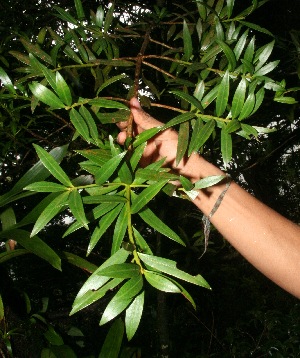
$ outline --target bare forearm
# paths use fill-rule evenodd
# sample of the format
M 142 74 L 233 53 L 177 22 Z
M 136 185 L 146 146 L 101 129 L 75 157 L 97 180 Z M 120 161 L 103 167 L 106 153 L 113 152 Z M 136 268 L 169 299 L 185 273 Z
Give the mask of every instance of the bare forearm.
M 211 221 L 221 234 L 251 263 L 264 274 L 280 286 L 296 296 L 300 298 L 300 279 L 298 279 L 300 270 L 300 227 L 280 215 L 256 199 L 236 184 L 232 182 L 216 213 L 212 217 Z M 195 205 L 206 215 L 208 215 L 218 199 L 225 187 L 225 184 L 220 184 L 199 192 L 198 196 L 194 201 Z M 200 157 L 194 159 L 193 168 L 189 175 L 193 181 L 211 175 L 218 175 L 223 172 Z

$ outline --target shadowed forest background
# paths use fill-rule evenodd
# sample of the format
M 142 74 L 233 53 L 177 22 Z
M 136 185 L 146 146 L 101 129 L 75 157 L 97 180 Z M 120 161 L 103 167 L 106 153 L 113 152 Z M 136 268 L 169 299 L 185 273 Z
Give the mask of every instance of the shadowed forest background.
M 155 290 L 149 285 L 139 328 L 130 343 L 124 337 L 121 357 L 258 357 L 300 357 L 300 308 L 299 301 L 275 285 L 256 270 L 225 242 L 219 233 L 212 228 L 207 252 L 199 259 L 204 249 L 202 214 L 187 200 L 159 195 L 150 204 L 157 216 L 182 237 L 186 246 L 177 246 L 155 230 L 149 229 L 140 217 L 135 223 L 156 255 L 176 260 L 179 268 L 194 275 L 200 272 L 211 287 L 211 291 L 191 285 L 187 286 L 197 306 L 196 311 L 184 297 Z M 104 244 L 114 235 L 114 225 L 110 225 L 101 241 L 102 245 L 97 245 L 86 259 L 86 252 L 91 233 L 83 230 L 73 231 L 72 236 L 62 237 L 70 223 L 70 216 L 61 212 L 39 233 L 39 237 L 58 253 L 62 261 L 61 272 L 36 255 L 20 253 L 11 258 L 7 256 L 12 237 L 1 236 L 0 271 L 0 291 L 4 306 L 0 324 L 0 357 L 32 358 L 39 357 L 98 357 L 111 323 L 99 327 L 101 315 L 113 295 L 113 290 L 100 300 L 73 315 L 69 315 L 76 295 L 91 273 L 110 256 L 110 247 Z M 246 122 L 257 127 L 277 128 L 268 134 L 246 140 L 236 136 L 233 142 L 233 156 L 227 168 L 232 177 L 259 199 L 294 222 L 300 224 L 300 114 L 298 89 L 300 74 L 300 0 L 270 0 L 254 11 L 246 20 L 272 32 L 276 42 L 270 59 L 281 61 L 271 74 L 273 81 L 285 81 L 286 93 L 296 100 L 285 103 L 274 101 L 274 94 L 267 91 L 260 109 Z M 0 87 L 0 195 L 9 192 L 15 184 L 38 160 L 33 143 L 49 150 L 69 144 L 69 149 L 61 165 L 71 179 L 81 174 L 78 164 L 82 159 L 73 151 L 87 149 L 86 141 L 79 136 L 74 137 L 74 126 L 67 117 L 56 111 L 47 111 L 39 103 L 32 114 L 32 103 L 7 97 L 2 75 Z M 8 0 L 0 4 L 0 65 L 11 79 L 18 79 L 27 61 L 20 65 L 20 53 L 31 52 L 28 43 L 34 41 L 49 54 L 51 41 L 43 43 L 41 30 L 46 26 L 62 36 L 61 20 L 52 6 L 68 9 L 75 16 L 76 12 L 73 0 L 49 1 L 28 1 Z M 84 74 L 66 69 L 64 75 L 65 81 L 72 84 L 72 95 L 81 98 L 94 98 L 98 73 Z M 150 14 L 166 9 L 169 14 L 178 14 L 178 20 L 186 8 L 179 1 L 137 1 L 115 1 L 115 7 L 123 11 L 133 8 L 133 4 L 148 10 Z M 23 198 L 1 208 L 2 212 L 12 206 L 17 222 L 39 204 L 43 197 L 39 194 Z M 202 154 L 217 165 L 221 165 L 220 142 L 212 135 L 201 149 Z M 145 110 L 165 122 L 172 118 L 170 112 L 152 104 L 160 102 L 147 97 L 147 92 L 141 100 Z M 143 81 L 153 93 L 152 83 L 158 88 L 163 100 L 167 86 L 162 76 L 155 76 L 145 71 Z M 132 83 L 124 81 L 124 86 L 113 85 L 104 89 L 105 98 L 124 98 Z M 120 44 L 120 53 L 129 58 L 137 55 L 141 44 L 140 40 Z M 100 6 L 107 12 L 108 1 L 81 0 L 86 17 Z M 101 140 L 109 135 L 115 138 L 118 132 L 114 123 L 104 124 L 100 120 L 97 124 Z M 250 33 L 255 33 L 257 43 L 265 44 L 270 41 L 270 35 L 250 28 Z M 157 26 L 151 36 L 161 42 L 169 35 Z M 172 95 L 164 101 L 170 106 L 180 106 L 180 99 Z M 145 15 L 138 12 L 127 13 L 128 19 L 136 22 Z M 236 1 L 233 12 L 237 14 L 246 7 L 243 1 Z M 67 55 L 58 60 L 57 67 L 68 64 Z M 65 252 L 77 255 L 73 266 L 71 256 L 65 257 Z M 159 50 L 159 45 L 152 43 L 151 51 Z M 26 86 L 31 77 L 27 78 L 18 84 Z M 1 216 L 2 228 L 5 232 L 5 220 Z M 78 257 L 88 260 L 89 264 L 80 262 Z M 20 38 L 29 40 L 24 46 Z M 159 59 L 152 64 L 160 67 Z M 15 249 L 23 249 L 20 242 Z

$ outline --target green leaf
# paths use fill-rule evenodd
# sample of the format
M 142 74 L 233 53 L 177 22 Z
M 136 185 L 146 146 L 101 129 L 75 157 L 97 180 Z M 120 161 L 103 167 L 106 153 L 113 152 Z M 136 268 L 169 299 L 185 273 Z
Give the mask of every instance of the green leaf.
M 12 251 L 6 251 L 2 253 L 0 253 L 0 264 L 1 264 L 14 258 L 22 255 L 30 253 L 28 250 L 24 249 L 16 249 Z
M 0 294 L 0 322 L 2 325 L 2 320 L 4 319 L 5 315 L 4 311 L 4 307 L 2 297 Z
M 99 170 L 99 172 L 95 177 L 95 181 L 97 185 L 101 185 L 107 181 L 111 176 L 117 168 L 126 154 L 128 152 L 126 151 L 125 151 L 107 161 Z
M 149 283 L 152 286 L 161 291 L 171 293 L 179 293 L 181 292 L 180 288 L 165 276 L 160 274 L 159 273 L 145 270 L 144 273 L 146 279 Z
M 128 107 L 125 105 L 116 101 L 104 99 L 102 98 L 95 98 L 97 99 L 92 99 L 87 102 L 91 105 L 102 108 L 122 109 L 125 110 L 129 111 Z
M 235 46 L 233 51 L 235 55 L 236 60 L 238 61 L 244 49 L 247 42 L 247 38 L 248 36 L 249 30 L 247 29 L 238 40 L 238 41 Z
M 187 178 L 184 178 L 186 177 L 180 175 L 180 181 L 182 185 L 183 188 L 187 191 L 189 191 L 193 189 L 194 187 L 193 183 Z
M 113 323 L 106 337 L 100 353 L 98 357 L 99 358 L 118 358 L 119 356 L 120 351 L 124 333 L 124 325 L 121 319 L 120 318 L 113 322 Z
M 184 53 L 183 60 L 184 60 L 188 61 L 191 57 L 193 52 L 193 48 L 191 36 L 188 26 L 185 19 L 184 18 L 183 25 L 183 35 Z
M 224 175 L 212 175 L 214 176 L 209 176 L 202 179 L 194 183 L 194 189 L 202 189 L 215 185 L 227 177 Z
M 155 229 L 157 231 L 169 238 L 184 246 L 185 246 L 185 244 L 179 236 L 170 228 L 165 224 L 148 208 L 147 208 L 145 209 L 144 209 L 138 213 L 141 218 L 151 227 Z
M 141 274 L 128 280 L 119 290 L 109 303 L 104 311 L 104 312 L 100 321 L 100 325 L 103 325 L 113 319 L 123 311 L 124 311 L 136 295 L 142 290 L 143 286 L 143 279 Z
M 238 119 L 241 121 L 242 120 L 248 117 L 252 112 L 254 108 L 255 102 L 255 95 L 252 93 L 250 93 L 247 98 L 245 102 L 241 112 Z
M 125 320 L 126 334 L 129 342 L 131 340 L 136 332 L 140 322 L 142 315 L 144 304 L 144 291 L 143 291 L 138 295 L 137 295 L 130 305 L 126 310 Z
M 155 127 L 146 130 L 136 136 L 134 141 L 131 145 L 135 148 L 144 143 L 150 139 L 158 133 L 164 127 Z
M 147 243 L 140 233 L 133 227 L 133 229 L 135 241 L 141 252 L 143 252 L 150 255 L 153 255 L 152 251 Z
M 227 6 L 227 17 L 230 18 L 232 14 L 233 9 L 235 0 L 226 0 Z
M 191 104 L 191 110 L 193 110 L 193 106 L 202 112 L 204 111 L 203 107 L 201 103 L 196 97 L 189 95 L 189 94 L 182 91 L 174 90 L 168 92 L 175 94 L 173 95 L 175 95 Z M 184 119 L 186 115 L 187 119 L 188 121 L 190 119 L 189 116 L 193 117 L 193 114 L 187 113 L 183 113 L 185 114 L 181 115 Z
M 272 71 L 277 67 L 280 61 L 278 60 L 276 61 L 271 62 L 264 66 L 254 73 L 254 77 L 263 76 Z
M 97 10 L 95 18 L 95 23 L 98 27 L 102 28 L 104 19 L 104 10 L 101 4 L 97 9 Z
M 239 135 L 250 140 L 251 136 L 257 137 L 258 133 L 258 131 L 253 127 L 247 124 L 242 123 L 241 126 L 242 130 L 236 133 Z
M 78 21 L 73 17 L 70 14 L 70 13 L 61 8 L 57 6 L 53 6 L 54 9 L 58 12 L 60 16 L 59 17 L 65 21 L 73 24 L 74 25 L 78 25 Z
M 193 284 L 207 288 L 211 288 L 201 275 L 193 276 L 181 270 L 177 269 L 176 262 L 171 260 L 155 256 L 147 255 L 142 253 L 138 253 L 141 260 L 149 267 L 156 271 L 159 271 L 170 275 L 188 282 Z
M 264 33 L 273 37 L 275 36 L 268 30 L 259 26 L 259 25 L 254 24 L 246 21 L 240 21 L 242 20 L 238 21 L 245 26 L 246 26 L 254 30 Z
M 39 71 L 41 71 L 44 75 L 46 79 L 55 92 L 56 92 L 56 77 L 54 73 L 45 66 L 42 64 L 30 53 L 29 56 L 30 60 L 30 64 L 34 67 Z
M 85 18 L 84 10 L 83 9 L 81 0 L 74 0 L 75 2 L 75 6 L 78 20 L 84 20 Z
M 227 103 L 228 105 L 229 91 L 229 73 L 228 69 L 225 73 L 223 78 L 219 86 L 218 87 L 218 91 L 216 103 L 216 113 L 218 117 L 221 117 L 224 113 L 226 109 Z
M 7 230 L 12 227 L 16 224 L 16 217 L 13 208 L 10 207 L 0 214 L 0 220 L 2 224 L 2 232 Z
M 107 33 L 111 25 L 114 18 L 114 3 L 112 3 L 112 7 L 111 5 L 107 12 L 105 18 L 103 31 L 105 32 L 103 33 Z
M 91 237 L 90 242 L 88 246 L 87 255 L 89 255 L 100 239 L 110 226 L 117 217 L 122 209 L 124 205 L 122 202 L 121 204 L 119 204 L 113 209 L 101 218 L 99 222 L 99 226 L 96 227 Z
M 20 40 L 28 52 L 33 54 L 51 65 L 53 65 L 53 61 L 51 57 L 47 53 L 42 50 L 41 49 L 38 44 L 34 44 L 28 40 L 24 38 L 20 38 Z
M 127 199 L 124 197 L 120 195 L 115 195 L 109 194 L 111 195 L 99 195 L 89 196 L 83 197 L 83 203 L 86 204 L 91 204 L 110 203 L 123 203 L 127 202 Z
M 127 259 L 130 253 L 122 248 L 114 254 L 107 259 L 87 280 L 81 288 L 77 295 L 73 305 L 74 307 L 76 300 L 80 297 L 81 297 L 87 292 L 90 290 L 97 290 L 103 286 L 109 279 L 108 277 L 101 276 L 100 277 L 99 272 L 105 268 L 110 266 L 116 264 L 124 263 Z
M 67 175 L 59 165 L 55 159 L 45 150 L 41 147 L 36 144 L 33 144 L 38 155 L 40 159 L 43 164 L 53 176 L 65 186 L 69 187 L 73 187 L 73 185 Z
M 88 230 L 89 229 L 88 225 L 88 221 L 85 215 L 85 213 L 83 205 L 81 196 L 78 191 L 79 190 L 73 189 L 75 190 L 71 190 L 69 197 L 68 204 L 71 211 L 74 216 L 78 222 Z
M 136 197 L 134 199 L 132 202 L 131 209 L 131 213 L 134 214 L 138 212 L 152 199 L 158 194 L 168 181 L 168 179 L 166 179 L 160 181 L 156 183 L 151 184 L 150 186 L 145 189 Z
M 67 205 L 68 195 L 69 197 L 69 190 L 68 192 L 64 192 L 57 197 L 46 207 L 38 218 L 31 233 L 31 237 L 35 236 L 38 232 L 42 230 L 55 215 L 59 213 L 59 212 L 63 207 Z
M 244 104 L 246 91 L 247 87 L 247 82 L 245 78 L 243 77 L 240 82 L 235 92 L 232 103 L 231 111 L 232 119 L 237 118 L 240 113 L 242 109 Z
M 56 269 L 61 270 L 61 260 L 59 256 L 43 241 L 37 236 L 32 237 L 29 232 L 19 229 L 14 229 L 5 233 L 5 237 L 16 241 L 27 250 L 36 255 L 50 264 Z
M 226 131 L 226 127 L 223 127 L 221 131 L 221 149 L 222 157 L 225 168 L 226 168 L 228 164 L 231 160 L 232 156 L 232 139 L 231 134 L 230 134 Z
M 92 263 L 86 260 L 79 256 L 69 252 L 63 251 L 60 255 L 61 258 L 74 266 L 75 266 L 87 272 L 92 273 L 96 271 L 98 267 Z
M 257 51 L 257 55 L 255 57 L 254 62 L 258 61 L 258 62 L 255 67 L 255 72 L 259 70 L 267 61 L 272 53 L 275 42 L 276 41 L 273 41 L 271 42 L 259 49 L 259 51 Z
M 75 108 L 72 108 L 69 113 L 70 119 L 75 128 L 82 137 L 89 143 L 91 142 L 91 138 L 90 136 L 89 129 L 84 119 L 81 115 Z
M 69 106 L 72 104 L 72 96 L 69 87 L 64 79 L 58 71 L 56 73 L 56 91 L 61 101 L 65 104 Z
M 189 141 L 189 137 L 190 125 L 188 121 L 180 124 L 179 130 L 178 133 L 178 141 L 176 155 L 176 165 L 178 165 L 185 155 L 187 151 Z
M 9 77 L 2 67 L 0 67 L 0 80 L 3 86 L 8 89 L 9 92 L 13 94 L 16 94 L 16 92 L 13 84 Z
M 105 88 L 114 83 L 118 81 L 128 77 L 126 74 L 121 74 L 112 77 L 108 79 L 99 87 L 97 91 L 97 95 Z M 126 109 L 128 109 L 127 107 Z
M 36 182 L 25 187 L 24 190 L 26 190 L 38 192 L 59 192 L 63 191 L 68 190 L 68 188 L 60 184 L 54 183 L 52 182 L 42 181 L 40 182 Z
M 259 90 L 255 95 L 255 105 L 253 110 L 251 114 L 253 115 L 259 108 L 261 105 L 264 99 L 265 93 L 265 91 L 263 87 L 259 89 Z
M 135 277 L 140 275 L 140 268 L 137 264 L 131 263 L 120 263 L 122 264 L 117 264 L 111 265 L 99 271 L 98 270 L 98 275 L 105 276 L 112 278 L 130 278 Z
M 252 64 L 254 54 L 255 42 L 255 37 L 253 37 L 250 41 L 246 49 L 244 56 L 244 60 Z
M 279 97 L 274 97 L 274 101 L 281 103 L 288 104 L 295 104 L 299 102 L 294 99 L 296 98 L 285 96 L 281 96 Z
M 236 67 L 236 59 L 234 51 L 223 41 L 218 39 L 216 39 L 216 41 L 221 48 L 225 55 L 228 61 L 228 70 L 230 71 L 234 71 Z
M 111 255 L 118 251 L 120 249 L 121 245 L 126 233 L 128 222 L 128 218 L 127 207 L 125 204 L 122 210 L 119 215 L 115 225 L 112 243 L 111 254 Z
M 188 152 L 189 157 L 194 151 L 196 151 L 205 144 L 205 143 L 209 138 L 214 130 L 215 126 L 215 122 L 213 119 L 208 121 L 204 126 L 201 126 L 201 120 L 200 117 L 197 121 L 195 126 L 193 132 Z
M 37 82 L 32 82 L 29 86 L 30 89 L 33 94 L 37 99 L 51 107 L 51 108 L 56 109 L 64 108 L 65 106 L 64 104 L 53 92 L 43 85 Z

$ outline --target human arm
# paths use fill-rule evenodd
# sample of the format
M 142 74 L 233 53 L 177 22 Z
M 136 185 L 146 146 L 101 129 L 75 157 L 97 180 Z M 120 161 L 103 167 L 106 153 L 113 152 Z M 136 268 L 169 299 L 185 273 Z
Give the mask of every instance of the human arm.
M 229 243 L 235 247 L 248 261 L 270 279 L 290 293 L 300 298 L 300 281 L 299 277 L 300 267 L 300 227 L 285 218 L 259 201 L 235 183 L 232 182 L 217 210 L 211 218 L 213 224 Z M 141 163 L 142 167 L 161 158 L 166 158 L 165 165 L 169 166 L 174 172 L 185 176 L 194 182 L 211 175 L 225 175 L 222 171 L 196 153 L 192 154 L 189 158 L 185 158 L 176 166 L 175 160 L 178 140 L 178 134 L 170 128 L 159 134 L 149 141 L 142 157 Z M 225 188 L 226 183 L 221 183 L 200 191 L 193 202 L 207 217 Z M 145 130 L 162 124 L 142 110 L 137 100 L 133 98 L 130 103 L 135 125 L 135 135 Z M 121 144 L 125 142 L 127 124 L 123 122 L 118 125 L 121 130 L 117 139 Z

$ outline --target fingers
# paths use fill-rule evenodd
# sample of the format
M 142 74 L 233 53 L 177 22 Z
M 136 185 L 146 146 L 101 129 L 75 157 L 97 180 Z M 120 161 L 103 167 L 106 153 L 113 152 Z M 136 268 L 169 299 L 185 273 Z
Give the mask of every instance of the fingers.
M 130 108 L 134 118 L 134 120 L 137 125 L 137 129 L 138 133 L 143 132 L 141 131 L 146 130 L 155 127 L 160 126 L 163 124 L 152 117 L 142 109 L 139 102 L 134 96 L 130 101 Z

